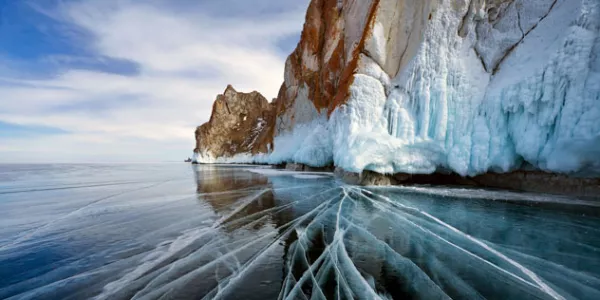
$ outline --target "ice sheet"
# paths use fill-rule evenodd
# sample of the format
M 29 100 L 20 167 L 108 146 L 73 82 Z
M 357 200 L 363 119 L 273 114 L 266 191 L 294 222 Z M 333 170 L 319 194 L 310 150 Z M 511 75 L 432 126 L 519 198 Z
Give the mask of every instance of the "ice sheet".
M 600 246 L 600 212 L 597 205 L 534 194 L 519 194 L 496 191 L 419 187 L 364 188 L 344 185 L 330 175 L 283 171 L 241 166 L 189 165 L 181 163 L 156 166 L 124 165 L 107 167 L 77 166 L 73 173 L 69 167 L 54 166 L 45 171 L 44 180 L 35 179 L 27 169 L 14 181 L 0 184 L 9 188 L 0 205 L 0 298 L 36 299 L 45 298 L 76 299 L 297 299 L 387 299 L 391 298 L 454 299 L 489 298 L 516 299 L 600 299 L 600 262 L 596 253 Z M 51 190 L 34 190 L 35 184 L 55 188 Z M 111 180 L 111 185 L 98 185 Z

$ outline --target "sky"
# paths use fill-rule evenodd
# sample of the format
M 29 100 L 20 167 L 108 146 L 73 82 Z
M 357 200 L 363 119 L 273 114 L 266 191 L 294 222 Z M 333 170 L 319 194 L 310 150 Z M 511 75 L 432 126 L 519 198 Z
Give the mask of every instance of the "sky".
M 0 163 L 23 162 L 39 163 L 74 162 L 143 162 L 180 161 L 192 155 L 195 127 L 209 120 L 213 101 L 230 83 L 240 92 L 260 91 L 267 99 L 275 98 L 283 79 L 284 61 L 297 45 L 309 0 L 0 0 Z

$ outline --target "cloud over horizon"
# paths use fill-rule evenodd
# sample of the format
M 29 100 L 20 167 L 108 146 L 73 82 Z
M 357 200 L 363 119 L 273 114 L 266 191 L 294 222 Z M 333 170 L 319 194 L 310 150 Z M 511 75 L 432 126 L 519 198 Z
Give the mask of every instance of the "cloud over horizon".
M 190 155 L 193 148 L 193 128 L 209 119 L 214 98 L 230 83 L 240 91 L 258 90 L 269 99 L 275 97 L 283 79 L 284 60 L 297 43 L 308 1 L 293 1 L 261 0 L 256 1 L 228 0 L 223 1 L 157 0 L 143 1 L 111 0 L 59 1 L 53 0 L 6 4 L 0 29 L 0 79 L 0 132 L 0 162 L 23 161 L 42 162 L 158 161 L 179 160 Z

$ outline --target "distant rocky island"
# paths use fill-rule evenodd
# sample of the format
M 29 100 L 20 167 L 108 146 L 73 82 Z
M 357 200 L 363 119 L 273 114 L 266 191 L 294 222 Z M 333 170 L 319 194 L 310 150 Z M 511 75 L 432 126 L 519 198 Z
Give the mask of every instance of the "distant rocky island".
M 451 184 L 505 188 L 529 191 L 600 196 L 600 5 L 598 1 L 580 0 L 409 1 L 397 0 L 312 0 L 308 8 L 300 42 L 286 62 L 284 80 L 277 98 L 270 102 L 258 92 L 242 93 L 229 86 L 215 101 L 210 121 L 197 128 L 193 161 L 197 163 L 257 163 L 287 165 L 292 169 L 333 168 L 340 177 L 352 183 L 370 185 L 418 183 Z

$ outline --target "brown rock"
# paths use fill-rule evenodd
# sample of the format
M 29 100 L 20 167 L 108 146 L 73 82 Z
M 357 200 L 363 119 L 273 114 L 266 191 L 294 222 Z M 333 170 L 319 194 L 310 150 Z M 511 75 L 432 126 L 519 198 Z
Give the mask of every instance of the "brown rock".
M 317 172 L 330 172 L 334 171 L 333 166 L 318 167 L 314 167 L 302 164 L 292 163 L 288 163 L 285 165 L 285 169 L 289 171 L 296 171 Z
M 596 198 L 600 197 L 600 178 L 586 178 L 574 177 L 562 174 L 550 173 L 539 171 L 517 171 L 506 173 L 488 173 L 472 177 L 463 177 L 454 173 L 440 173 L 415 175 L 411 174 L 402 174 L 386 175 L 364 170 L 362 173 L 355 173 L 346 171 L 340 168 L 336 168 L 335 173 L 340 179 L 349 184 L 364 186 L 409 185 L 438 185 L 459 186 L 483 188 L 496 188 L 516 191 L 563 195 L 567 195 Z
M 230 84 L 222 94 L 218 96 L 214 103 L 210 121 L 195 129 L 196 147 L 194 152 L 205 157 L 229 157 L 241 153 L 266 153 L 270 149 L 272 140 L 268 129 L 271 125 L 272 115 L 271 104 L 258 92 L 245 93 L 237 92 Z
M 361 173 L 348 172 L 340 168 L 335 168 L 335 175 L 343 181 L 348 184 L 364 186 L 387 186 L 395 184 L 399 184 L 398 183 L 393 176 L 381 174 L 375 172 L 369 171 L 364 171 Z
M 579 196 L 596 197 L 600 197 L 600 178 L 586 178 L 572 177 L 564 174 L 548 173 L 540 171 L 517 171 L 509 173 L 488 173 L 470 178 L 479 186 L 492 187 L 497 188 L 510 189 L 533 192 L 557 194 L 565 194 Z

